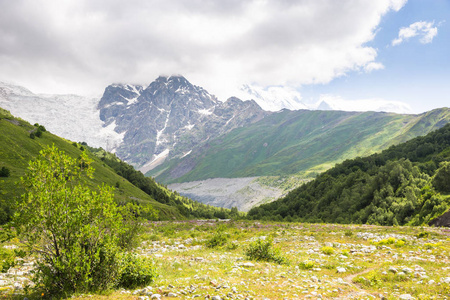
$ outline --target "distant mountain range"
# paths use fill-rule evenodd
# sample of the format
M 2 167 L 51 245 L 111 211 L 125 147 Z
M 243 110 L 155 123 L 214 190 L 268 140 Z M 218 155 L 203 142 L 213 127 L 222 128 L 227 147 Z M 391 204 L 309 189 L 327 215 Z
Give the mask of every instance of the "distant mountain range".
M 10 84 L 0 83 L 0 106 L 29 122 L 44 124 L 50 131 L 73 141 L 84 142 L 96 147 L 102 147 L 163 183 L 194 181 L 212 178 L 231 178 L 299 174 L 304 177 L 312 177 L 345 159 L 363 155 L 367 155 L 439 128 L 450 122 L 450 112 L 447 107 L 418 115 L 377 112 L 357 112 L 366 108 L 374 110 L 384 109 L 388 110 L 409 109 L 400 103 L 368 101 L 363 108 L 355 101 L 353 112 L 333 110 L 343 108 L 350 111 L 349 102 L 333 98 L 323 100 L 318 107 L 322 110 L 308 110 L 295 91 L 289 91 L 275 87 L 264 89 L 248 85 L 242 88 L 250 100 L 244 101 L 234 96 L 223 102 L 202 88 L 194 85 L 182 76 L 160 76 L 148 86 L 125 84 L 110 84 L 100 98 L 89 98 L 73 95 L 38 95 L 24 88 Z M 283 107 L 295 108 L 273 111 Z

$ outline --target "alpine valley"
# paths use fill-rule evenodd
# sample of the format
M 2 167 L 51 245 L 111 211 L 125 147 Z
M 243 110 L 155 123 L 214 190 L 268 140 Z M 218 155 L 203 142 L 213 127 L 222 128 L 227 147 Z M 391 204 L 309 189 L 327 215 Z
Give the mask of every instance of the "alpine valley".
M 175 190 L 196 200 L 228 208 L 235 207 L 241 210 L 248 210 L 254 205 L 272 201 L 338 163 L 350 158 L 369 155 L 440 128 L 450 121 L 450 109 L 443 108 L 417 115 L 380 112 L 359 112 L 324 110 L 294 110 L 266 111 L 254 100 L 242 100 L 234 97 L 221 101 L 201 87 L 192 84 L 182 76 L 160 76 L 147 87 L 129 84 L 113 84 L 108 86 L 101 97 L 88 98 L 72 95 L 37 95 L 24 88 L 0 82 L 0 107 L 7 109 L 14 115 L 33 123 L 44 124 L 49 131 L 74 141 L 85 141 L 91 146 L 104 148 L 149 176 Z M 260 94 L 257 100 L 262 102 Z

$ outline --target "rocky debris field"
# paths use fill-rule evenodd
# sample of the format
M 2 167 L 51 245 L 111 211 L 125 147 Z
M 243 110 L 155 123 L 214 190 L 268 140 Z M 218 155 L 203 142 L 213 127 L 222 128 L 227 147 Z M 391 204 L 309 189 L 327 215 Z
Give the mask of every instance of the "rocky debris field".
M 180 194 L 205 204 L 227 208 L 237 207 L 239 211 L 247 211 L 254 206 L 267 202 L 273 201 L 283 195 L 283 190 L 279 188 L 266 186 L 261 184 L 257 181 L 258 177 L 248 177 L 244 178 L 217 178 L 198 181 L 169 184 L 168 188 L 176 191 Z
M 209 299 L 213 300 L 224 299 L 450 299 L 450 230 L 445 228 L 413 227 L 389 227 L 358 225 L 336 225 L 314 224 L 198 221 L 181 222 L 155 222 L 148 225 L 140 246 L 135 251 L 140 255 L 149 257 L 154 260 L 159 276 L 151 285 L 134 290 L 124 290 L 114 291 L 107 295 L 74 295 L 74 299 Z M 0 290 L 4 297 L 14 294 L 20 295 L 30 283 L 28 279 L 33 265 L 33 258 L 23 258 L 5 273 L 0 274 Z M 251 242 L 259 239 L 272 242 L 273 246 L 288 262 L 280 265 L 272 262 L 250 260 L 245 253 Z M 7 244 L 2 247 L 15 247 Z

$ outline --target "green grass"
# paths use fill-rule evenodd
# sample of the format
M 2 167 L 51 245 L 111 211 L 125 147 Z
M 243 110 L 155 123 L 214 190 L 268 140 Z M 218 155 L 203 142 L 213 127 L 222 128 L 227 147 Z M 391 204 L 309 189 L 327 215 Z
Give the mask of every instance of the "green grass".
M 170 160 L 148 174 L 153 175 L 158 174 L 157 179 L 164 183 L 195 181 L 209 178 L 288 175 L 298 173 L 303 176 L 316 174 L 329 168 L 338 162 L 358 156 L 365 156 L 420 135 L 424 135 L 431 131 L 441 127 L 450 120 L 450 109 L 443 108 L 419 115 L 400 115 L 391 113 L 322 111 L 288 111 L 271 115 L 252 125 L 236 129 L 226 135 L 211 141 L 199 151 L 183 159 Z M 193 169 L 178 177 L 172 177 L 172 171 L 187 164 L 194 165 Z
M 198 300 L 218 295 L 224 300 L 230 292 L 235 299 L 238 294 L 255 299 L 267 298 L 272 299 L 317 299 L 319 294 L 325 299 L 363 299 L 372 298 L 369 294 L 388 299 L 398 299 L 401 294 L 409 294 L 416 299 L 449 299 L 450 284 L 443 281 L 448 275 L 450 241 L 448 230 L 444 228 L 412 227 L 403 226 L 389 227 L 360 225 L 312 224 L 303 223 L 217 222 L 184 221 L 180 222 L 152 222 L 147 224 L 146 231 L 141 237 L 141 246 L 133 252 L 152 258 L 159 275 L 151 285 L 152 292 L 166 296 L 171 291 L 179 296 L 173 299 L 186 299 L 198 295 Z M 273 241 L 273 247 L 279 249 L 279 254 L 288 260 L 290 264 L 279 264 L 273 261 L 257 260 L 246 260 L 246 251 L 251 244 L 263 238 Z M 112 291 L 103 295 L 76 295 L 71 299 L 137 299 L 138 295 L 131 295 L 134 290 L 126 291 Z M 207 241 L 219 232 L 238 247 L 207 247 Z M 402 247 L 394 247 L 398 240 L 406 241 Z M 332 252 L 323 253 L 323 247 L 333 248 Z M 422 232 L 429 233 L 426 238 Z
M 75 147 L 72 142 L 61 138 L 47 131 L 39 138 L 31 139 L 30 134 L 36 127 L 22 120 L 15 118 L 6 110 L 0 109 L 0 153 L 0 167 L 7 167 L 10 171 L 10 177 L 0 177 L 0 201 L 15 201 L 25 191 L 19 184 L 20 177 L 24 175 L 28 166 L 28 162 L 36 157 L 41 149 L 45 147 L 53 144 L 68 155 L 72 157 L 79 157 L 81 153 L 80 145 L 76 144 Z M 115 197 L 117 201 L 122 202 L 134 199 L 144 203 L 148 203 L 158 210 L 161 218 L 163 219 L 182 218 L 177 209 L 160 203 L 118 175 L 98 158 L 94 155 L 90 155 L 94 161 L 93 166 L 95 169 L 94 177 L 89 183 L 92 189 L 104 183 L 114 187 L 118 182 L 120 187 L 115 190 Z

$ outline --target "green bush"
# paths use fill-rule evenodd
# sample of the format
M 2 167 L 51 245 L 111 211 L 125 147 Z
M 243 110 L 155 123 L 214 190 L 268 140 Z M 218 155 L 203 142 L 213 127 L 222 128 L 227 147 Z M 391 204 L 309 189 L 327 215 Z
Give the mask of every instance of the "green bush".
M 149 258 L 140 257 L 129 253 L 125 254 L 122 260 L 122 269 L 118 286 L 127 289 L 132 289 L 137 287 L 144 286 L 150 284 L 154 280 L 157 275 L 153 262 Z
M 0 170 L 0 177 L 9 177 L 10 175 L 10 170 L 7 168 L 3 166 Z
M 309 261 L 303 261 L 299 263 L 299 268 L 303 270 L 309 270 L 313 268 L 314 268 L 315 264 L 315 262 L 313 261 L 307 260 Z
M 325 246 L 321 248 L 322 253 L 328 255 L 330 255 L 334 253 L 334 248 L 329 246 Z
M 228 241 L 228 237 L 229 238 L 227 234 L 221 231 L 217 231 L 217 232 L 213 234 L 213 236 L 206 241 L 205 244 L 208 248 L 213 248 L 222 247 L 226 245 Z
M 42 134 L 43 132 L 38 128 L 39 129 L 35 132 L 35 136 L 40 138 L 41 136 L 42 138 Z
M 436 172 L 434 177 L 432 181 L 433 186 L 435 187 L 437 191 L 445 193 L 450 193 L 450 162 L 441 162 L 440 167 Z
M 416 235 L 417 238 L 428 238 L 429 236 L 429 232 L 423 231 Z
M 250 260 L 262 261 L 273 262 L 280 264 L 288 264 L 287 259 L 281 255 L 280 249 L 273 247 L 272 239 L 262 240 L 264 239 L 258 239 L 255 241 L 250 243 L 248 247 L 246 248 L 245 253 L 246 257 Z
M 133 236 L 138 230 L 130 230 L 127 218 L 134 218 L 132 214 L 122 215 L 114 200 L 112 188 L 105 186 L 100 187 L 95 191 L 90 190 L 85 181 L 85 177 L 91 177 L 94 171 L 87 153 L 82 153 L 80 159 L 73 159 L 52 146 L 42 150 L 39 157 L 29 163 L 28 173 L 21 179 L 26 191 L 18 205 L 17 213 L 12 220 L 20 239 L 31 254 L 39 256 L 33 280 L 36 284 L 35 288 L 46 295 L 59 295 L 63 296 L 76 292 L 85 292 L 107 290 L 115 286 L 120 277 L 124 250 L 120 243 L 122 234 L 127 231 Z
M 118 245 L 123 249 L 130 250 L 135 247 L 137 247 L 139 242 L 138 235 L 142 233 L 143 229 L 143 225 L 144 219 L 151 220 L 157 219 L 158 215 L 158 211 L 154 210 L 151 205 L 143 205 L 137 202 L 129 202 L 119 207 L 119 211 L 122 218 L 122 231 L 118 235 Z
M 226 249 L 229 250 L 234 250 L 238 248 L 239 248 L 239 244 L 235 241 L 233 241 L 231 242 L 226 245 Z
M 11 267 L 14 267 L 15 263 L 15 255 L 14 251 L 8 249 L 2 248 L 0 248 L 0 273 L 4 273 L 8 271 Z

